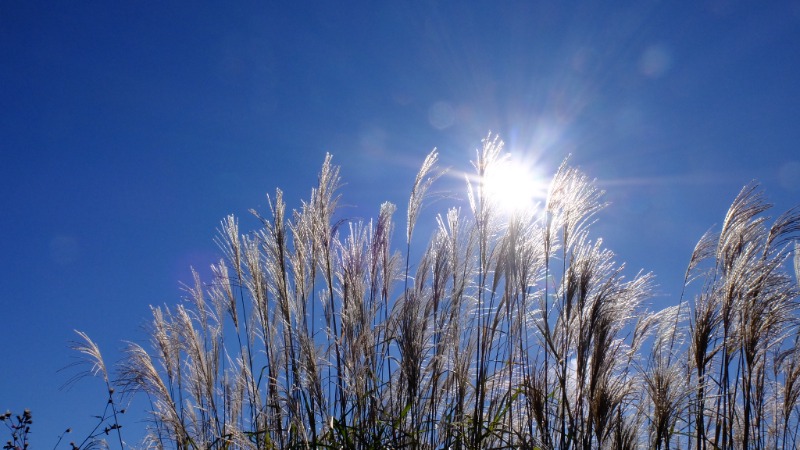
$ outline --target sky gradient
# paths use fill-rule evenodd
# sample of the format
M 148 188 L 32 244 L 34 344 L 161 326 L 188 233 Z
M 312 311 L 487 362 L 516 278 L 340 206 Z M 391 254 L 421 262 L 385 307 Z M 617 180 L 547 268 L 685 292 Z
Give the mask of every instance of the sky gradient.
M 632 275 L 641 269 L 655 273 L 659 285 L 653 308 L 675 304 L 692 247 L 706 230 L 721 223 L 729 204 L 744 184 L 759 179 L 777 214 L 800 202 L 800 1 L 554 2 L 312 2 L 305 6 L 265 2 L 183 4 L 159 2 L 0 2 L 0 275 L 4 342 L 0 349 L 0 410 L 33 410 L 33 446 L 49 448 L 68 425 L 81 440 L 105 405 L 102 382 L 87 379 L 68 391 L 58 390 L 72 373 L 57 371 L 72 361 L 67 348 L 76 328 L 93 336 L 112 364 L 125 340 L 142 340 L 150 306 L 181 302 L 180 283 L 190 281 L 189 266 L 203 272 L 221 256 L 212 241 L 220 220 L 230 213 L 240 217 L 243 232 L 257 227 L 247 209 L 267 212 L 266 194 L 280 186 L 291 208 L 307 197 L 327 151 L 341 167 L 343 204 L 338 218 L 370 218 L 387 199 L 400 205 L 395 219 L 403 224 L 405 203 L 419 165 L 434 146 L 454 175 L 439 186 L 464 190 L 460 173 L 468 169 L 483 136 L 499 133 L 508 151 L 534 161 L 541 172 L 550 175 L 567 156 L 605 190 L 610 206 L 600 214 L 592 236 L 600 236 Z M 449 204 L 443 201 L 427 207 L 419 224 L 431 223 Z M 131 420 L 124 422 L 129 441 L 144 426 Z M 428 235 L 417 231 L 417 245 L 423 246 Z

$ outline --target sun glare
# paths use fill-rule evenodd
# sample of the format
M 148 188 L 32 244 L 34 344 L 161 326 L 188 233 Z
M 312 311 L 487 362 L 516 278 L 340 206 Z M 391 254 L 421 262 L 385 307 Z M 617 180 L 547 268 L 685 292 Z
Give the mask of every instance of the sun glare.
M 484 185 L 486 196 L 508 214 L 532 209 L 546 196 L 548 186 L 546 180 L 532 167 L 508 157 L 496 162 L 487 168 L 484 178 Z

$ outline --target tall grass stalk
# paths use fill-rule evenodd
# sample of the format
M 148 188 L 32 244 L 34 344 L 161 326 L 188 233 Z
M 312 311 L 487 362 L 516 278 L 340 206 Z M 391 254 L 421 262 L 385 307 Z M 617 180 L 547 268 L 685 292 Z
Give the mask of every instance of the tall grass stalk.
M 131 342 L 118 370 L 118 385 L 151 399 L 149 443 L 158 448 L 539 448 L 580 449 L 603 448 L 797 448 L 800 361 L 797 305 L 798 285 L 788 266 L 793 253 L 798 266 L 799 210 L 791 210 L 769 225 L 768 206 L 755 185 L 747 186 L 733 203 L 720 231 L 703 236 L 691 258 L 679 304 L 657 312 L 648 309 L 654 280 L 650 273 L 630 273 L 590 230 L 605 204 L 593 180 L 565 163 L 557 170 L 542 208 L 505 212 L 486 187 L 485 173 L 505 158 L 502 141 L 489 135 L 475 155 L 474 174 L 467 177 L 467 201 L 434 216 L 432 236 L 425 246 L 417 244 L 418 224 L 430 188 L 440 174 L 436 150 L 427 157 L 410 190 L 404 252 L 392 251 L 395 205 L 384 203 L 373 221 L 339 220 L 339 170 L 327 155 L 311 198 L 289 214 L 280 189 L 270 200 L 269 217 L 256 213 L 263 227 L 243 234 L 235 217 L 222 220 L 217 241 L 225 258 L 212 266 L 212 279 L 203 282 L 197 274 L 187 290 L 188 304 L 153 308 L 150 350 Z M 95 357 L 91 347 L 80 350 Z

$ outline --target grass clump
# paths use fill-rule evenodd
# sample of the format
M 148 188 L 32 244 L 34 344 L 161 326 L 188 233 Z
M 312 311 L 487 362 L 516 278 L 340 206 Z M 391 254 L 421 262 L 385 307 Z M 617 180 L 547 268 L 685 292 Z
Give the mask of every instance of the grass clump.
M 756 185 L 747 186 L 735 200 L 720 231 L 703 236 L 691 258 L 680 304 L 653 313 L 646 308 L 654 278 L 646 272 L 626 279 L 623 266 L 589 229 L 604 205 L 601 192 L 585 174 L 564 164 L 557 171 L 541 209 L 504 213 L 482 182 L 487 171 L 504 158 L 502 142 L 489 136 L 477 152 L 474 176 L 468 177 L 468 203 L 443 211 L 424 250 L 415 248 L 414 233 L 429 189 L 439 175 L 435 150 L 426 159 L 411 189 L 407 210 L 404 253 L 393 251 L 396 206 L 386 202 L 371 221 L 337 221 L 339 170 L 326 156 L 317 186 L 298 210 L 288 212 L 280 189 L 271 199 L 268 218 L 254 211 L 263 227 L 243 234 L 233 216 L 222 221 L 217 241 L 225 257 L 212 266 L 213 279 L 202 281 L 197 273 L 187 291 L 189 303 L 153 308 L 149 349 L 132 342 L 120 364 L 116 384 L 127 392 L 145 393 L 151 403 L 148 446 L 179 449 L 256 448 L 562 448 L 796 448 L 800 367 L 797 320 L 797 281 L 787 268 L 800 225 L 800 213 L 794 209 L 768 224 L 766 205 Z

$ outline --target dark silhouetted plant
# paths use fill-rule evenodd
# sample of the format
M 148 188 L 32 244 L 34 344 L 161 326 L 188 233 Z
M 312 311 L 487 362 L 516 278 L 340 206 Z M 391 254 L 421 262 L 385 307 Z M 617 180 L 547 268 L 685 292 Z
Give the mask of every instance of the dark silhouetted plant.
M 6 427 L 9 431 L 10 435 L 10 439 L 5 443 L 3 449 L 10 450 L 23 450 L 29 448 L 29 443 L 28 436 L 31 430 L 29 426 L 33 424 L 31 410 L 25 409 L 21 415 L 13 415 L 9 410 L 0 416 L 0 420 Z

